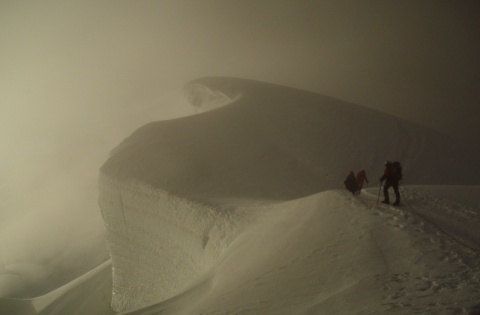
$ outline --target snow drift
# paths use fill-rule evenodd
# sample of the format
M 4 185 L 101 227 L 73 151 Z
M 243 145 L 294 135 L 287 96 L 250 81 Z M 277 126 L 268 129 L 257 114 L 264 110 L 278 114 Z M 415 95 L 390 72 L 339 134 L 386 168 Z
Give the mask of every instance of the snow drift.
M 235 285 L 227 285 L 229 279 L 208 276 L 213 267 L 229 269 L 225 263 L 238 247 L 247 246 L 239 240 L 252 230 L 269 212 L 260 207 L 279 211 L 274 205 L 308 196 L 323 191 L 341 188 L 343 180 L 350 170 L 365 169 L 373 181 L 381 175 L 383 162 L 388 159 L 403 161 L 406 184 L 478 185 L 476 158 L 455 141 L 444 135 L 381 112 L 309 92 L 253 81 L 228 78 L 204 78 L 191 82 L 186 91 L 192 91 L 196 106 L 216 109 L 193 116 L 151 123 L 140 128 L 116 148 L 101 169 L 99 180 L 99 202 L 107 230 L 107 239 L 113 267 L 113 285 L 112 306 L 115 311 L 129 311 L 172 298 L 154 309 L 170 308 L 174 314 L 186 298 L 192 306 L 197 301 L 205 299 L 204 309 L 216 302 L 203 296 L 217 286 L 232 289 Z M 354 276 L 342 282 L 337 279 L 327 280 L 332 286 L 321 287 L 331 293 L 351 288 L 351 297 L 361 290 L 362 281 Z M 336 223 L 324 223 L 331 238 L 345 216 Z M 271 234 L 262 234 L 264 246 L 282 233 L 280 229 Z M 273 242 L 278 254 L 266 259 L 288 259 L 281 255 L 281 241 Z M 233 282 L 242 283 L 233 269 L 228 272 Z M 374 278 L 375 264 L 368 267 L 369 282 Z M 307 197 L 309 211 L 315 211 L 316 202 Z M 330 307 L 334 311 L 347 296 L 343 296 Z M 315 312 L 316 307 L 313 303 L 303 313 Z M 280 207 L 279 219 L 285 219 L 281 212 L 292 207 Z M 475 243 L 476 235 L 463 237 Z M 344 195 L 340 204 L 351 203 Z M 272 273 L 280 273 L 283 266 L 278 266 Z M 247 294 L 250 285 L 238 291 Z M 306 307 L 299 297 L 297 306 Z M 259 268 L 246 265 L 235 268 Z M 262 259 L 255 259 L 255 264 L 262 264 Z M 287 278 L 278 285 L 288 285 Z M 262 256 L 258 247 L 254 253 Z M 186 314 L 190 311 L 184 308 L 181 313 Z M 293 227 L 284 228 L 286 234 Z M 261 313 L 261 307 L 257 307 L 255 312 Z M 242 256 L 249 252 L 241 249 Z M 318 258 L 319 253 L 309 253 Z M 309 264 L 316 260 L 305 260 Z M 313 275 L 302 275 L 306 279 Z M 299 236 L 297 231 L 291 235 Z
M 477 175 L 476 156 L 446 136 L 375 111 L 312 93 L 252 81 L 223 78 L 206 78 L 191 82 L 184 90 L 202 111 L 211 110 L 195 116 L 149 124 L 141 128 L 114 150 L 99 174 L 99 199 L 108 233 L 107 238 L 112 259 L 60 288 L 54 279 L 42 279 L 42 286 L 58 288 L 47 294 L 30 299 L 0 298 L 0 314 L 47 315 L 103 315 L 116 313 L 111 309 L 133 315 L 160 314 L 440 314 L 480 314 L 480 207 Z M 384 159 L 398 159 L 405 164 L 405 180 L 401 188 L 403 205 L 399 208 L 376 204 L 379 188 L 375 183 L 381 172 Z M 371 185 L 355 198 L 341 186 L 349 170 L 366 169 Z
M 480 248 L 478 224 L 480 220 L 480 205 L 477 197 L 480 192 L 480 186 L 410 186 L 401 188 L 406 205 L 398 208 L 375 204 L 378 188 L 372 187 L 355 197 L 343 189 L 323 192 L 290 201 L 248 206 L 248 211 L 255 214 L 256 220 L 247 224 L 208 271 L 201 275 L 172 298 L 164 301 L 156 301 L 149 306 L 125 314 L 139 315 L 156 314 L 352 314 L 478 314 L 480 310 L 480 261 L 478 252 L 468 247 L 473 244 Z M 69 284 L 46 295 L 30 300 L 0 299 L 0 313 L 10 314 L 73 315 L 99 315 L 114 314 L 110 309 L 111 282 L 110 263 L 106 263 Z M 474 243 L 464 246 L 469 239 Z

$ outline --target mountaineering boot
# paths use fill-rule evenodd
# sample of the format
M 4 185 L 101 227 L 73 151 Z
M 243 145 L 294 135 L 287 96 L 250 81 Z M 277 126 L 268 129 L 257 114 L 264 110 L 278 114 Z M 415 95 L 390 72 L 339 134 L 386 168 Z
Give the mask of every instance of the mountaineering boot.
M 399 199 L 398 201 L 397 199 L 393 204 L 393 205 L 398 206 L 400 203 Z
M 383 200 L 382 203 L 386 204 L 390 204 L 389 200 Z

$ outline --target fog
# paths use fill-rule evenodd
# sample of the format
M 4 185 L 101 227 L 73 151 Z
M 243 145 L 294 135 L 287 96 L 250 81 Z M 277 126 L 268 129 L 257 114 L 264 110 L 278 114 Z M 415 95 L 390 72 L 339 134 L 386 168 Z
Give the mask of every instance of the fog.
M 477 1 L 357 1 L 353 5 L 347 1 L 87 1 L 73 3 L 62 1 L 25 2 L 2 0 L 0 4 L 0 257 L 0 269 L 27 261 L 43 264 L 52 257 L 64 255 L 66 251 L 87 251 L 103 234 L 103 226 L 97 204 L 97 172 L 111 149 L 138 127 L 151 121 L 194 114 L 195 110 L 183 99 L 181 89 L 188 81 L 202 76 L 221 75 L 255 79 L 309 90 L 381 110 L 476 143 L 480 141 L 479 113 L 480 49 L 480 7 Z M 58 259 L 58 265 L 73 263 Z

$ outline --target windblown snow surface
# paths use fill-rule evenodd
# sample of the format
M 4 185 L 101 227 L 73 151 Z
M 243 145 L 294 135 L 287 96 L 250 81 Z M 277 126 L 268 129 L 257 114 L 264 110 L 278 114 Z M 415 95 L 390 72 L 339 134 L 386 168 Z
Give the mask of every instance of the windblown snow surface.
M 99 203 L 105 223 L 111 260 L 72 282 L 44 296 L 28 300 L 0 299 L 0 314 L 419 314 L 480 314 L 480 209 L 479 157 L 447 136 L 381 112 L 309 92 L 259 82 L 229 78 L 204 78 L 189 83 L 185 89 L 188 98 L 200 109 L 209 110 L 197 115 L 144 125 L 115 148 L 99 173 Z M 404 167 L 404 179 L 401 186 L 402 204 L 398 207 L 379 204 L 379 179 L 386 159 L 401 161 Z M 369 187 L 356 197 L 343 189 L 343 180 L 349 172 L 365 169 L 370 180 Z

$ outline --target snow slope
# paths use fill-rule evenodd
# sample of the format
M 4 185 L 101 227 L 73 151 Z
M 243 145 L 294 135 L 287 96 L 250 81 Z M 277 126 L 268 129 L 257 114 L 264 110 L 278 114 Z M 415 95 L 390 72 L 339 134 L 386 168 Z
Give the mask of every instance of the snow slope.
M 368 174 L 375 172 L 380 176 L 384 159 L 402 160 L 408 184 L 480 184 L 471 170 L 475 170 L 475 159 L 456 143 L 445 136 L 386 114 L 323 96 L 298 90 L 251 81 L 228 78 L 205 78 L 190 83 L 186 89 L 193 93 L 198 107 L 206 100 L 205 107 L 209 108 L 209 100 L 233 99 L 230 104 L 202 114 L 168 121 L 155 122 L 142 127 L 116 148 L 101 170 L 99 201 L 107 228 L 107 237 L 113 264 L 113 308 L 117 311 L 127 311 L 173 297 L 210 269 L 226 251 L 232 241 L 257 218 L 258 212 L 246 206 L 293 200 L 319 192 L 341 187 L 344 176 L 352 169 L 366 168 Z
M 106 227 L 112 270 L 109 262 L 72 282 L 44 296 L 23 300 L 0 298 L 0 314 L 111 314 L 110 303 L 115 311 L 129 314 L 480 314 L 480 234 L 478 230 L 480 211 L 477 157 L 449 137 L 380 112 L 308 92 L 254 81 L 228 78 L 203 78 L 189 83 L 186 88 L 187 95 L 203 113 L 193 116 L 148 124 L 140 128 L 115 149 L 99 172 L 99 202 Z M 401 190 L 403 205 L 399 208 L 377 204 L 379 188 L 377 183 L 386 159 L 403 161 L 405 177 Z M 356 198 L 342 188 L 342 182 L 350 170 L 365 168 L 371 185 Z
M 477 253 L 453 236 L 448 226 L 438 227 L 436 217 L 448 217 L 450 222 L 471 223 L 463 228 L 473 233 L 478 247 L 480 238 L 477 228 L 480 217 L 480 207 L 473 205 L 480 191 L 480 187 L 424 186 L 411 186 L 401 188 L 407 205 L 397 208 L 376 204 L 377 188 L 369 188 L 356 198 L 344 190 L 327 191 L 290 201 L 248 207 L 249 211 L 255 212 L 257 220 L 246 227 L 229 246 L 211 268 L 172 298 L 126 314 L 353 314 L 478 314 L 480 310 L 480 261 Z M 24 301 L 1 299 L 0 308 L 4 314 L 110 314 L 108 297 L 110 292 L 108 263 L 74 282 L 43 297 Z M 446 191 L 455 191 L 455 196 L 440 198 Z
M 451 201 L 430 200 L 423 186 L 405 187 L 402 192 L 410 204 L 401 209 L 376 204 L 376 188 L 370 189 L 357 198 L 344 191 L 328 191 L 302 198 L 267 206 L 254 207 L 249 210 L 261 213 L 260 219 L 232 242 L 221 259 L 204 275 L 199 278 L 188 288 L 170 300 L 127 314 L 388 314 L 469 314 L 480 307 L 480 265 L 478 253 L 456 241 L 449 233 L 448 228 L 440 231 L 435 221 L 418 216 L 418 212 L 432 214 L 454 212 L 460 207 L 449 208 Z M 478 207 L 473 216 L 478 224 L 479 214 Z M 480 191 L 477 187 L 470 190 L 472 196 Z M 444 205 L 440 212 L 435 206 L 439 204 Z M 452 220 L 457 215 L 450 213 Z M 477 241 L 480 235 L 476 232 Z
M 67 284 L 60 287 L 45 295 L 32 299 L 0 298 L 0 314 L 20 314 L 24 315 L 37 314 L 68 314 L 72 315 L 95 314 L 101 314 L 103 315 L 114 314 L 110 307 L 111 283 L 111 262 L 107 261 L 96 268 L 90 271 Z
M 101 172 L 112 178 L 127 179 L 136 179 L 147 185 L 198 200 L 227 199 L 231 198 L 287 200 L 315 193 L 323 190 L 342 187 L 341 179 L 351 170 L 363 168 L 379 177 L 384 160 L 395 159 L 402 161 L 406 175 L 405 184 L 478 184 L 476 176 L 479 167 L 475 157 L 447 136 L 407 122 L 387 114 L 313 93 L 279 86 L 244 80 L 225 78 L 207 78 L 192 83 L 202 84 L 213 90 L 221 90 L 226 96 L 240 95 L 229 105 L 197 115 L 166 121 L 150 123 L 140 128 L 115 149 Z

